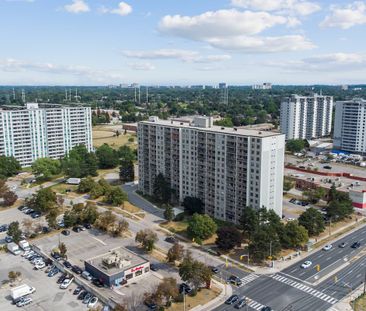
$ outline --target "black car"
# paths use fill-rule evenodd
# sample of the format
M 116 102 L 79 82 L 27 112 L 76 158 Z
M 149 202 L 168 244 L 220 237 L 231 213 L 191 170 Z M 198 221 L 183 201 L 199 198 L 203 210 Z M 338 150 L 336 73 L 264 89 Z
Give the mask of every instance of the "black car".
M 214 274 L 218 274 L 220 272 L 219 268 L 215 267 L 214 268 L 212 265 L 211 270 Z
M 235 303 L 239 300 L 239 296 L 237 295 L 233 295 L 229 297 L 225 302 L 225 304 L 226 304 L 230 305 Z
M 82 269 L 79 267 L 75 265 L 74 266 L 73 265 L 71 269 L 74 273 L 78 274 L 81 274 L 82 273 Z
M 329 169 L 328 170 L 332 169 L 332 167 L 328 165 L 322 167 L 325 169 Z
M 5 242 L 7 243 L 11 243 L 13 241 L 12 237 L 8 236 L 5 237 Z
M 243 285 L 242 284 L 242 282 L 239 277 L 232 275 L 231 275 L 228 280 L 231 283 L 236 285 L 237 286 Z
M 176 243 L 177 241 L 175 237 L 173 236 L 169 236 L 165 238 L 165 241 L 171 243 Z
M 179 293 L 182 294 L 182 293 L 189 294 L 191 291 L 192 293 L 192 291 L 191 287 L 187 284 L 186 283 L 182 283 L 181 285 L 180 283 L 179 289 Z
M 34 212 L 33 212 L 29 215 L 34 219 L 41 217 L 41 213 L 36 211 Z
M 63 230 L 62 229 L 61 233 L 66 236 L 70 235 L 70 230 L 65 230 L 67 229 Z
M 68 276 L 65 272 L 63 275 L 61 275 L 57 281 L 57 284 L 61 284 Z
M 145 300 L 144 303 L 149 309 L 150 310 L 157 310 L 157 304 L 151 301 L 149 301 Z
M 76 287 L 77 288 L 73 291 L 73 295 L 78 295 L 82 292 L 83 288 L 82 286 L 80 286 Z
M 150 268 L 151 270 L 156 272 L 157 271 L 159 270 L 156 264 L 150 264 Z
M 87 229 L 91 229 L 92 228 L 91 224 L 84 224 L 84 227 Z
M 54 258 L 54 259 L 58 261 L 62 259 L 61 255 L 58 253 L 55 252 L 50 255 Z
M 351 246 L 351 248 L 356 249 L 360 247 L 361 245 L 361 243 L 357 241 L 358 242 L 354 242 Z
M 82 230 L 81 226 L 74 226 L 72 230 L 73 230 L 73 231 L 78 233 L 82 231 Z
M 98 279 L 93 279 L 92 282 L 92 284 L 99 288 L 103 287 L 103 283 Z
M 9 226 L 7 225 L 1 225 L 0 228 L 0 232 L 6 232 L 7 231 Z
M 243 308 L 246 304 L 246 299 L 244 298 L 242 299 L 240 299 L 236 305 L 234 307 L 235 309 L 239 309 Z
M 83 300 L 88 293 L 88 292 L 84 290 L 82 291 L 78 294 L 77 300 L 78 299 L 79 300 Z
M 68 261 L 64 261 L 63 265 L 67 268 L 69 269 L 72 268 L 72 264 L 69 262 Z
M 43 226 L 42 229 L 43 234 L 44 233 L 48 233 L 52 231 L 52 229 L 46 226 Z
M 266 306 L 262 308 L 261 311 L 272 311 L 272 309 L 270 307 Z

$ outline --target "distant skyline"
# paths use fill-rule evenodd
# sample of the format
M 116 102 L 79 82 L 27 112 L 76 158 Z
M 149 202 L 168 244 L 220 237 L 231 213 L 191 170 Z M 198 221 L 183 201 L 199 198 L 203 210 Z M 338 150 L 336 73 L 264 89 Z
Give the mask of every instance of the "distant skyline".
M 0 0 L 0 85 L 99 85 L 133 83 L 156 85 L 216 84 L 223 81 L 233 85 L 247 85 L 268 82 L 275 84 L 366 84 L 366 1 L 316 0 L 155 0 L 128 0 L 124 1 L 102 0 Z

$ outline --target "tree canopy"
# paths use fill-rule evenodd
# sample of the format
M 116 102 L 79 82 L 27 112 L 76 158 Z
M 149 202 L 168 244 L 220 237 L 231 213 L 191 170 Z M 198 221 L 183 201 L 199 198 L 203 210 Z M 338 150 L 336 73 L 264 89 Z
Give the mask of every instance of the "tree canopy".
M 18 174 L 21 169 L 20 163 L 13 157 L 1 156 L 0 156 L 0 179 L 5 179 L 7 178 L 15 175 Z
M 96 156 L 94 152 L 89 152 L 84 145 L 78 145 L 73 148 L 65 157 L 62 161 L 62 166 L 64 171 L 67 176 L 75 178 L 82 178 L 88 176 L 97 176 L 98 161 Z
M 195 213 L 189 221 L 188 227 L 187 228 L 187 232 L 188 236 L 196 242 L 201 243 L 205 240 L 209 238 L 216 232 L 217 228 L 217 226 L 215 222 L 210 216 L 206 215 L 202 215 Z
M 32 171 L 35 176 L 40 179 L 45 180 L 49 180 L 51 177 L 60 173 L 62 169 L 60 161 L 56 159 L 46 158 L 40 158 L 33 162 L 32 167 Z

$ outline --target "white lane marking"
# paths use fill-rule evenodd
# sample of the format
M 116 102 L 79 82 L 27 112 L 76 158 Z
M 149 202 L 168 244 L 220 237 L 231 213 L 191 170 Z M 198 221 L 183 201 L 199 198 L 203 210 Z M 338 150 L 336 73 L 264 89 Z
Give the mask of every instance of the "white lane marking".
M 93 239 L 99 242 L 104 245 L 107 245 L 105 242 L 97 238 L 93 237 L 92 236 Z

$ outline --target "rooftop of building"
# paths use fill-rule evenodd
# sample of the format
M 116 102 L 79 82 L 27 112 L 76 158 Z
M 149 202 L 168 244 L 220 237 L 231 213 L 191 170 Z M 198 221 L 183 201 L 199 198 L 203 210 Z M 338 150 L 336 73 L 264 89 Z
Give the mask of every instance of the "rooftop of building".
M 50 103 L 26 103 L 26 104 L 22 106 L 16 105 L 8 105 L 0 106 L 0 111 L 21 111 L 25 110 L 46 109 L 54 109 L 59 108 L 57 109 L 64 108 L 87 108 L 84 104 L 80 103 L 70 103 L 67 105 L 56 104 Z
M 285 135 L 280 133 L 269 131 L 263 131 L 251 129 L 247 129 L 235 127 L 232 128 L 213 125 L 213 117 L 202 116 L 198 117 L 197 116 L 190 122 L 186 122 L 170 120 L 162 120 L 157 117 L 151 117 L 146 121 L 142 121 L 139 123 L 150 124 L 156 124 L 165 126 L 169 127 L 180 128 L 193 128 L 198 130 L 202 130 L 208 132 L 213 132 L 223 134 L 227 134 L 241 136 L 258 137 L 260 138 L 278 136 L 283 136 Z
M 107 253 L 102 254 L 85 261 L 102 272 L 110 276 L 115 274 L 137 266 L 146 263 L 148 260 L 134 253 L 123 247 L 122 247 L 111 250 Z

